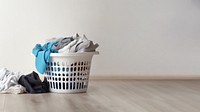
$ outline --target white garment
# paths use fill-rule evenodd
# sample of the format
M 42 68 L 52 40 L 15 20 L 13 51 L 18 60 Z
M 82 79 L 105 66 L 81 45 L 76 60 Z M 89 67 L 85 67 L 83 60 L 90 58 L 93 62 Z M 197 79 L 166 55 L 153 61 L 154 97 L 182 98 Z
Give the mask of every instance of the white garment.
M 92 41 L 88 40 L 86 36 L 84 35 L 82 36 L 84 37 L 82 37 L 77 34 L 74 35 L 76 36 L 73 36 L 74 41 L 71 42 L 67 45 L 58 51 L 60 53 L 68 53 L 83 52 L 95 52 L 95 49 L 100 45 L 96 44 L 94 45 Z
M 21 85 L 14 85 L 16 86 L 12 86 L 6 90 L 0 91 L 1 94 L 21 94 L 26 92 L 26 88 L 25 88 Z
M 1 68 L 3 69 L 0 69 L 0 91 L 6 90 L 12 86 L 19 84 L 18 83 L 18 81 L 21 76 L 22 75 L 24 75 L 22 73 L 18 72 L 14 72 L 10 71 L 5 68 Z
M 60 53 L 66 53 L 73 52 L 69 50 L 77 43 L 77 39 L 74 39 L 74 40 L 64 47 L 61 49 L 57 51 Z
M 74 52 L 77 52 L 79 49 L 78 48 L 80 45 L 83 45 L 82 48 L 85 48 L 87 46 L 88 46 L 90 41 L 84 36 L 83 37 L 80 37 L 80 36 L 79 37 L 76 37 L 76 40 L 77 40 L 76 44 L 71 47 L 70 49 L 69 52 L 74 53 Z M 85 44 L 83 45 L 83 44 Z M 86 45 L 84 46 L 84 45 Z
M 83 35 L 82 39 L 82 43 L 81 41 L 78 45 L 76 45 L 75 49 L 77 50 L 74 52 L 95 52 L 96 48 L 100 45 L 96 44 L 98 43 L 94 44 L 93 41 L 86 39 L 88 38 L 84 35 Z
M 65 53 L 76 52 L 72 50 L 71 50 L 73 46 L 74 46 L 79 42 L 80 36 L 76 33 L 73 37 L 74 40 L 64 47 L 61 49 L 57 51 L 60 53 Z

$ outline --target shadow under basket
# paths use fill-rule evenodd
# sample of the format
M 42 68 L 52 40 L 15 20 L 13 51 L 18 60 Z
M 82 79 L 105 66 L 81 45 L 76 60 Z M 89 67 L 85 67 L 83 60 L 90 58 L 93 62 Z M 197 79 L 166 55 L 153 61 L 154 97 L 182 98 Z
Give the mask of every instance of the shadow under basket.
M 93 55 L 98 54 L 100 53 L 98 52 L 86 52 L 82 53 L 69 53 L 65 54 L 61 53 L 51 53 L 50 58 L 51 56 L 51 59 L 49 63 L 47 63 L 47 65 L 45 75 L 49 84 L 49 87 L 51 92 L 62 93 L 77 93 L 86 92 L 88 87 L 89 77 L 91 65 L 91 63 Z

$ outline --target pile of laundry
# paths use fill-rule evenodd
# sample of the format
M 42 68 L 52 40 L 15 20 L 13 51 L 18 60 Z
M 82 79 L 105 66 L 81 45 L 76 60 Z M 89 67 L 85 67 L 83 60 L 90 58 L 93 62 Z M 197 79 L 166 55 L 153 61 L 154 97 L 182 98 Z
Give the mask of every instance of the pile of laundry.
M 36 44 L 34 48 L 33 47 L 32 52 L 36 58 L 35 59 L 35 64 L 37 71 L 41 74 L 45 73 L 46 67 L 48 62 L 50 62 L 50 54 L 53 53 L 76 53 L 91 52 L 95 52 L 97 47 L 99 46 L 98 44 L 94 44 L 93 41 L 87 39 L 85 35 L 81 36 L 77 34 L 73 35 L 75 36 L 60 38 L 55 38 L 47 39 L 45 44 L 43 46 L 40 44 Z M 34 71 L 32 73 L 28 74 L 24 74 L 20 72 L 15 72 L 11 71 L 6 68 L 1 68 L 0 71 L 0 93 L 9 93 L 13 94 L 30 93 L 44 93 L 49 92 L 49 87 L 46 77 L 42 82 L 38 74 Z
M 9 94 L 13 94 L 30 93 L 44 93 L 49 92 L 49 86 L 47 81 L 46 78 L 42 82 L 41 80 L 36 72 L 33 71 L 32 73 L 28 74 L 24 74 L 20 72 L 15 72 L 11 71 L 6 68 L 1 68 L 0 71 L 0 93 Z
M 98 43 L 94 44 L 93 41 L 87 39 L 87 37 L 85 35 L 81 36 L 80 37 L 77 33 L 73 36 L 61 38 L 55 38 L 47 39 L 45 44 L 43 46 L 40 44 L 36 44 L 32 51 L 32 52 L 36 58 L 35 61 L 35 65 L 38 72 L 42 74 L 45 72 L 46 68 L 48 62 L 50 62 L 50 54 L 53 53 L 74 53 L 91 52 L 95 52 L 96 48 L 100 45 L 96 44 Z

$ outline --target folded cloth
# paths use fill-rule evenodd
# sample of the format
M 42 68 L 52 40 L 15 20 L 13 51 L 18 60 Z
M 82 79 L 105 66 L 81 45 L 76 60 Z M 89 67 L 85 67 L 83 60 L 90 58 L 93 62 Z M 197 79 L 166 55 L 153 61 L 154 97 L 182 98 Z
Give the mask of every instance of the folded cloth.
M 23 74 L 19 72 L 15 72 L 8 70 L 6 69 L 8 68 L 4 68 L 0 69 L 0 91 L 2 91 L 6 90 L 12 86 L 19 84 L 18 83 L 18 79 L 19 81 L 20 76 L 24 75 Z
M 26 88 L 25 88 L 22 86 L 18 84 L 19 85 L 15 85 L 10 87 L 6 90 L 0 91 L 1 94 L 21 94 L 26 92 Z
M 53 45 L 58 43 L 60 41 L 56 41 L 54 42 L 49 42 L 45 44 L 42 46 L 39 44 L 35 44 L 37 45 L 33 48 L 32 52 L 35 56 L 36 57 L 35 61 L 35 65 L 38 72 L 42 74 L 45 72 L 46 66 L 49 61 L 50 63 L 50 54 L 53 53 L 57 53 L 58 51 L 52 48 Z
M 27 92 L 30 93 L 44 93 L 49 92 L 49 86 L 46 78 L 45 77 L 43 82 L 42 82 L 39 77 L 39 75 L 35 72 L 33 70 L 33 72 L 27 75 L 22 75 L 18 81 L 19 84 L 25 87 Z

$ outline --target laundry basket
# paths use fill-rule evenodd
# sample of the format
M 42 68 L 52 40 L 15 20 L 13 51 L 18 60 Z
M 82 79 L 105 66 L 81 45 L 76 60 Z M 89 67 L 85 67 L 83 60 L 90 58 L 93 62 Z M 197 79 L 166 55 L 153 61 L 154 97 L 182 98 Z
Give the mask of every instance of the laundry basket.
M 99 54 L 99 52 L 85 52 L 83 53 L 70 53 L 66 54 L 56 53 L 51 53 L 50 58 L 51 56 L 51 60 L 47 65 L 45 73 L 45 77 L 46 77 L 49 84 L 50 90 L 51 92 L 62 93 L 75 93 L 86 92 L 88 87 L 89 76 L 90 72 L 92 58 L 94 54 Z

